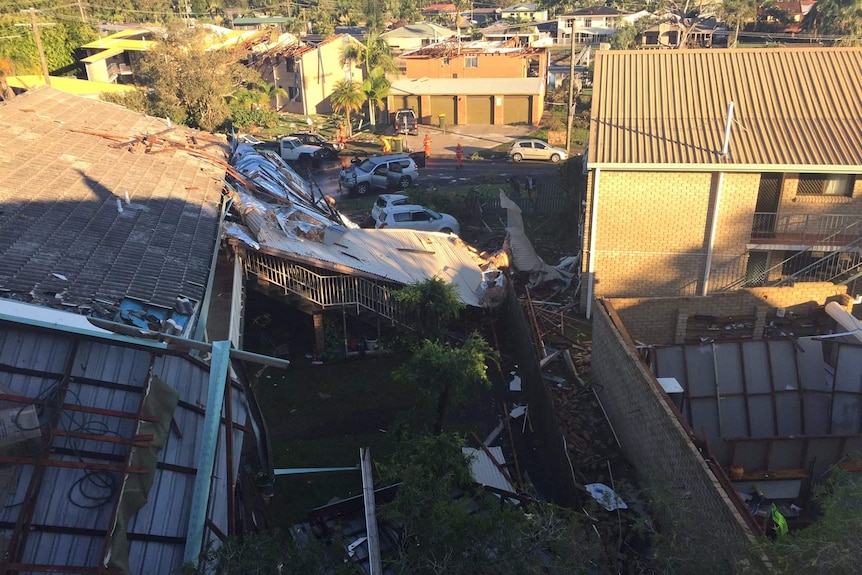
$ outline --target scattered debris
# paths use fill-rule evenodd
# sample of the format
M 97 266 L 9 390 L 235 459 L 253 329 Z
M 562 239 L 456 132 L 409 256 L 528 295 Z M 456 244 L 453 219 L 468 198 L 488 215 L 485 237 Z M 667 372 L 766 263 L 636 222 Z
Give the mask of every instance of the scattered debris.
M 616 493 L 613 489 L 601 483 L 592 483 L 584 486 L 593 498 L 597 501 L 608 511 L 613 511 L 619 509 L 628 509 L 627 505 Z

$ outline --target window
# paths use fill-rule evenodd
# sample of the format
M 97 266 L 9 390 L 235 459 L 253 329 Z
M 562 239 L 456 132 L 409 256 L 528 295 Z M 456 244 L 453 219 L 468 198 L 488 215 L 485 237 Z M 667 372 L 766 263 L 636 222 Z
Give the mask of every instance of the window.
M 844 174 L 825 175 L 827 174 L 799 174 L 797 190 L 797 195 L 847 196 L 851 197 L 855 181 L 855 176 Z
M 592 27 L 592 19 L 590 18 L 585 18 L 584 21 L 584 27 Z
M 478 55 L 473 55 L 471 56 L 465 56 L 464 61 L 464 68 L 478 68 Z

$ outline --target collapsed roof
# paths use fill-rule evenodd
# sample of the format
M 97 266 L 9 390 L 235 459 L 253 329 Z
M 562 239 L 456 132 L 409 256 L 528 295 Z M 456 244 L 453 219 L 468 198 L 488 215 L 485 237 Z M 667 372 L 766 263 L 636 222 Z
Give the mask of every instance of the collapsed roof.
M 226 231 L 227 237 L 244 244 L 247 249 L 338 274 L 347 274 L 399 285 L 418 283 L 431 278 L 439 278 L 454 286 L 465 305 L 478 306 L 484 290 L 482 262 L 477 253 L 455 235 L 406 229 L 361 229 L 334 208 L 334 201 L 318 192 L 275 153 L 260 152 L 247 145 L 238 145 L 232 157 L 232 162 L 237 173 L 230 194 L 243 223 L 230 226 Z

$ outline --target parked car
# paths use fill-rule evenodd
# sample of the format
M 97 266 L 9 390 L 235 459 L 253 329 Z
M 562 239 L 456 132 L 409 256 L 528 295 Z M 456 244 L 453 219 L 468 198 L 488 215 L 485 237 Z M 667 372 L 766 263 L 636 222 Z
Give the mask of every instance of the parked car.
M 408 196 L 401 194 L 380 194 L 371 210 L 371 218 L 376 222 L 380 212 L 396 206 L 406 205 L 411 203 L 410 199 Z
M 395 112 L 394 125 L 394 129 L 397 134 L 408 135 L 418 135 L 418 120 L 415 111 L 412 109 L 402 109 Z
M 406 204 L 394 206 L 380 212 L 377 217 L 375 225 L 376 229 L 393 228 L 403 228 L 446 233 L 460 234 L 460 225 L 454 217 L 448 214 L 442 214 L 419 205 Z
M 522 140 L 517 140 L 513 143 L 508 152 L 508 156 L 515 162 L 519 162 L 524 159 L 531 160 L 549 160 L 554 163 L 567 159 L 568 155 L 565 149 L 550 146 L 547 142 L 536 139 L 524 139 Z
M 418 179 L 419 175 L 417 166 L 413 159 L 405 154 L 388 154 L 390 155 L 375 156 L 368 158 L 361 162 L 341 170 L 339 177 L 339 185 L 359 195 L 366 195 L 372 188 L 387 191 L 398 189 L 405 189 Z
M 343 150 L 344 145 L 336 141 L 331 141 L 327 140 L 320 135 L 315 133 L 303 132 L 291 133 L 290 136 L 299 139 L 303 144 L 321 147 L 323 151 L 323 157 L 331 159 L 337 157 L 339 153 Z
M 307 145 L 302 143 L 297 137 L 287 136 L 280 139 L 280 154 L 282 158 L 288 161 L 296 161 L 305 164 L 317 165 L 322 158 L 324 154 L 323 148 L 313 145 Z

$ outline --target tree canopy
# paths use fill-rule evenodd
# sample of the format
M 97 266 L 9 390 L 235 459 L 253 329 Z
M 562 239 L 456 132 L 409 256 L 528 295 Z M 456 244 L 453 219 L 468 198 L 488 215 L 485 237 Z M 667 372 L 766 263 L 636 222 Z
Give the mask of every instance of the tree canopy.
M 205 130 L 212 131 L 225 125 L 232 117 L 227 99 L 242 85 L 260 83 L 259 74 L 235 62 L 230 51 L 206 51 L 202 29 L 191 29 L 172 26 L 164 40 L 160 41 L 153 49 L 142 54 L 139 66 L 139 83 L 148 89 L 147 112 L 153 115 L 170 118 L 174 122 Z

